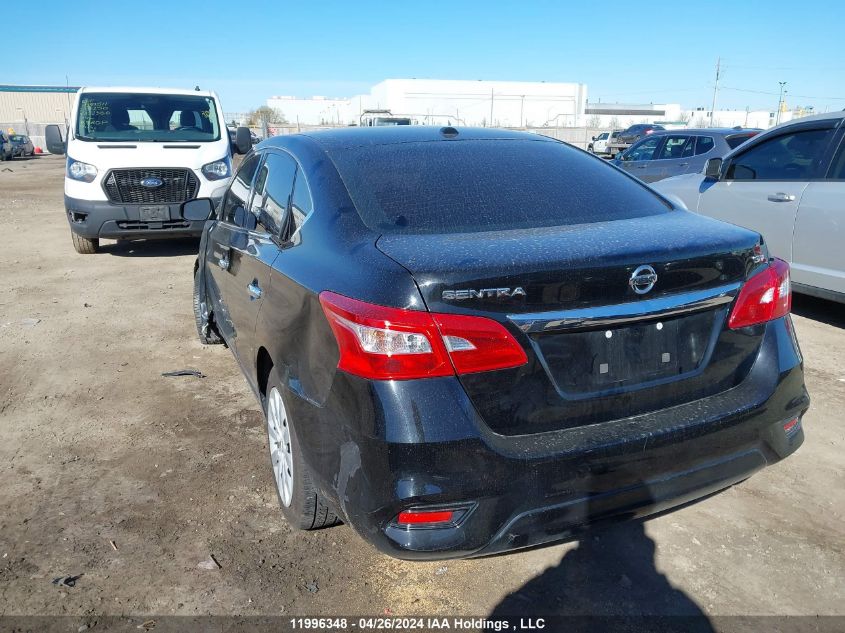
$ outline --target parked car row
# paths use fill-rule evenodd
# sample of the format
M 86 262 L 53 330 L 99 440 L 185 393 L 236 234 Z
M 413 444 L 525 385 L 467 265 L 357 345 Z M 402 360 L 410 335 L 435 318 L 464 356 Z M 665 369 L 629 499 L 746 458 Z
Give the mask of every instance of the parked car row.
M 845 113 L 837 112 L 803 118 L 779 125 L 755 136 L 721 157 L 710 158 L 700 172 L 663 180 L 654 185 L 658 191 L 681 201 L 692 211 L 749 228 L 762 234 L 770 253 L 791 263 L 793 283 L 797 291 L 841 302 L 845 302 L 845 172 Z

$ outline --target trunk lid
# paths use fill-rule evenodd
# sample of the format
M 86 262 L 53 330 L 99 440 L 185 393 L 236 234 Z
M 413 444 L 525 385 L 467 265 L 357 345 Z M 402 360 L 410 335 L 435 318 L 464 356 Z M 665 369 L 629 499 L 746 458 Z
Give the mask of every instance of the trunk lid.
M 487 424 L 497 433 L 524 434 L 597 423 L 671 406 L 717 393 L 736 385 L 749 370 L 762 336 L 725 329 L 730 303 L 754 262 L 758 234 L 684 211 L 674 211 L 663 215 L 588 224 L 512 231 L 426 235 L 383 235 L 376 247 L 411 272 L 430 311 L 487 316 L 504 324 L 524 347 L 530 362 L 517 369 L 462 375 L 462 384 Z M 633 273 L 639 272 L 637 288 L 642 291 L 652 283 L 651 270 L 657 275 L 652 288 L 640 294 L 630 284 Z

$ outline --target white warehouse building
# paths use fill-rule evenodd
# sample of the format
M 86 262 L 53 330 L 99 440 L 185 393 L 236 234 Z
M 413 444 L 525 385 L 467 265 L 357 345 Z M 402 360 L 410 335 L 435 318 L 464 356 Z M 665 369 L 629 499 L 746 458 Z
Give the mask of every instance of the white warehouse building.
M 306 98 L 275 96 L 267 100 L 268 106 L 281 112 L 290 124 L 310 125 L 359 123 L 366 110 L 389 110 L 392 116 L 411 118 L 416 124 L 515 127 L 540 127 L 544 126 L 565 127 L 577 126 L 583 123 L 587 102 L 587 89 L 586 84 L 537 82 L 414 79 L 388 79 L 373 86 L 369 93 L 347 98 L 312 97 Z

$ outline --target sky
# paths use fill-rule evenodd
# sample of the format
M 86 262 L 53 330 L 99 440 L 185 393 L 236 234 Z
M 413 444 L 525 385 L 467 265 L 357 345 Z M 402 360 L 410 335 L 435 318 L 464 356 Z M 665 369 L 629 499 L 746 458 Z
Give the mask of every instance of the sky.
M 244 112 L 264 104 L 270 95 L 347 96 L 368 92 L 371 85 L 388 78 L 479 79 L 586 83 L 589 102 L 668 103 L 711 109 L 717 58 L 722 60 L 716 109 L 776 109 L 781 81 L 785 81 L 789 107 L 813 105 L 818 112 L 845 109 L 845 55 L 841 54 L 845 13 L 840 2 L 751 1 L 747 0 L 650 3 L 606 1 L 452 1 L 424 0 L 416 2 L 324 1 L 192 0 L 125 2 L 118 0 L 49 0 L 41 2 L 11 2 L 3 9 L 4 24 L 24 27 L 6 29 L 0 83 L 49 85 L 109 85 L 193 87 L 216 90 L 226 112 Z

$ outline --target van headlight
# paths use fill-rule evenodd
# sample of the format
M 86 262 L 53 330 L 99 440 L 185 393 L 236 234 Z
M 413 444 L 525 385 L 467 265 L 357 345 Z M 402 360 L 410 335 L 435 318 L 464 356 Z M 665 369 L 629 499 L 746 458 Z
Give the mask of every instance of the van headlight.
M 93 165 L 78 161 L 68 157 L 66 171 L 68 177 L 78 181 L 91 182 L 96 178 L 97 172 L 97 168 Z
M 209 180 L 218 180 L 230 177 L 232 171 L 229 157 L 225 155 L 222 159 L 203 165 L 201 170 L 204 176 Z

